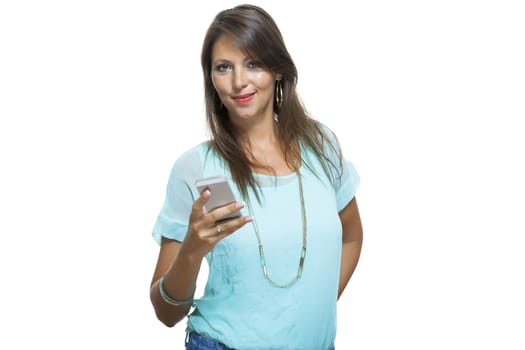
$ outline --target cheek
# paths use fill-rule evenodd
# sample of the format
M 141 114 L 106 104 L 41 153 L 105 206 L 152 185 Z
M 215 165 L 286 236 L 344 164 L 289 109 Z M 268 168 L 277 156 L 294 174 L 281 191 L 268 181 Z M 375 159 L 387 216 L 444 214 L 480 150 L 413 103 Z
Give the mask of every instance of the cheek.
M 216 77 L 216 76 L 212 74 L 211 80 L 212 78 L 212 83 L 215 89 L 219 95 L 225 93 L 227 90 L 225 79 L 220 77 Z
M 251 81 L 253 81 L 256 86 L 260 89 L 265 89 L 272 88 L 273 86 L 273 79 L 272 75 L 267 73 L 268 72 L 255 72 L 253 73 L 252 74 Z

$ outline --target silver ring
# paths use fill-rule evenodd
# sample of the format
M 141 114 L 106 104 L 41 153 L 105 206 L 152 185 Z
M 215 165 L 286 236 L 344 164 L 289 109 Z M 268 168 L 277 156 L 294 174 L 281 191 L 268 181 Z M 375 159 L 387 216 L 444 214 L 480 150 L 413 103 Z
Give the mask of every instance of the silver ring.
M 224 230 L 222 228 L 221 225 L 217 225 L 216 228 L 216 233 L 219 234 Z

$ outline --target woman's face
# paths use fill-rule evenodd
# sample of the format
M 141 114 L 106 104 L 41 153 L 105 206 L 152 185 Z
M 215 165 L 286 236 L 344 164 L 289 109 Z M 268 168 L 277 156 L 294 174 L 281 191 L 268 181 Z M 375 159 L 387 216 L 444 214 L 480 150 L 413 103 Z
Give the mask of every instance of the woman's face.
M 244 123 L 250 120 L 255 120 L 267 118 L 273 118 L 273 106 L 275 79 L 276 77 L 272 73 L 241 51 L 229 37 L 225 35 L 221 35 L 216 41 L 213 47 L 211 59 L 212 59 L 212 82 L 222 102 L 227 109 L 232 122 Z

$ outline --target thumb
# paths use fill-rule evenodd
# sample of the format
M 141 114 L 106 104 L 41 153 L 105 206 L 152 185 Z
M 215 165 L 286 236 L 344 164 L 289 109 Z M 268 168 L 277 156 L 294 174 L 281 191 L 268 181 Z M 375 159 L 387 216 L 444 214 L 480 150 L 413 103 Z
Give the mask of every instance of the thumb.
M 211 192 L 207 189 L 205 190 L 204 190 L 193 204 L 192 208 L 192 212 L 191 216 L 193 217 L 197 215 L 199 217 L 205 213 L 206 213 L 206 208 L 205 210 L 204 206 L 209 200 L 211 196 Z

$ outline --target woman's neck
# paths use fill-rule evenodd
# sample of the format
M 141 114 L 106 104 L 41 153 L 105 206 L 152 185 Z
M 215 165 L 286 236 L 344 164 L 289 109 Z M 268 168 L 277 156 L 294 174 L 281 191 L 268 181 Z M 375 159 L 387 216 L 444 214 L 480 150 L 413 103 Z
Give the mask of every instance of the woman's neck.
M 245 123 L 242 125 L 236 125 L 235 127 L 239 135 L 239 138 L 243 147 L 248 151 L 255 149 L 270 149 L 280 144 L 278 127 L 272 116 L 271 118 L 266 118 L 254 123 Z
M 287 151 L 280 138 L 278 124 L 272 119 L 271 125 L 260 124 L 240 133 L 241 146 L 248 158 L 252 163 L 252 171 L 259 173 L 271 175 L 287 175 L 296 170 L 297 164 L 294 164 L 290 154 L 286 155 Z M 295 149 L 295 144 L 292 144 L 291 147 Z

